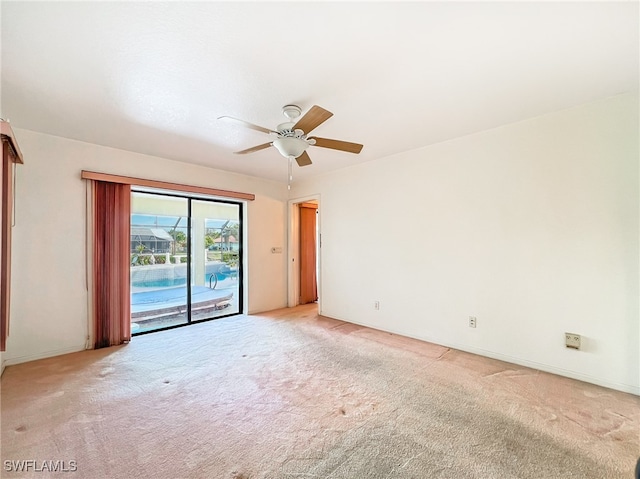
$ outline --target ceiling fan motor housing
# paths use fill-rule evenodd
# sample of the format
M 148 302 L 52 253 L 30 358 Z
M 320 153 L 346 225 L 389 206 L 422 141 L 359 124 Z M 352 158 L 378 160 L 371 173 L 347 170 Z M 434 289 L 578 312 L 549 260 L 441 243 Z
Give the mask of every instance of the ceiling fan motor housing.
M 282 136 L 296 136 L 296 134 L 296 131 L 301 132 L 301 134 L 297 136 L 301 136 L 305 133 L 300 130 L 293 130 L 293 126 L 296 124 L 292 122 L 287 122 L 285 123 L 279 124 L 276 129 L 278 133 Z
M 304 131 L 300 129 L 294 129 L 295 123 L 293 120 L 301 114 L 301 108 L 295 105 L 287 105 L 283 107 L 283 114 L 291 121 L 283 123 L 277 126 L 278 139 L 274 140 L 273 145 L 284 157 L 291 158 L 289 157 L 298 158 L 307 149 L 310 143 L 306 140 L 306 136 Z

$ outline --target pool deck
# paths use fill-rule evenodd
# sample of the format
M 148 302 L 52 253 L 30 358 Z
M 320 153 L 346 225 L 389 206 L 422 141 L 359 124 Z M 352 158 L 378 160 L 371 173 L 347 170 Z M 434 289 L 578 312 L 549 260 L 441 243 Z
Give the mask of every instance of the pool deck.
M 187 292 L 186 286 L 181 286 L 149 291 L 131 293 L 131 318 L 138 321 L 154 319 L 186 312 Z M 233 295 L 232 291 L 211 289 L 205 286 L 192 286 L 192 293 L 191 297 L 192 311 L 206 309 L 220 309 L 228 305 Z

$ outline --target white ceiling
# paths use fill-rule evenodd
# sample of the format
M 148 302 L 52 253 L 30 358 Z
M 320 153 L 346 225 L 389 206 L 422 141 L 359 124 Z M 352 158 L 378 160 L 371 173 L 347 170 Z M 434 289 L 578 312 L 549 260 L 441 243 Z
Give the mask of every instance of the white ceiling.
M 319 3 L 225 2 L 2 2 L 2 118 L 9 118 L 14 126 L 99 144 L 286 182 L 287 161 L 272 147 L 247 156 L 231 152 L 270 141 L 267 135 L 215 119 L 225 114 L 273 129 L 284 120 L 280 107 L 293 102 L 305 111 L 316 103 L 335 114 L 313 132 L 317 135 L 365 144 L 360 156 L 312 146 L 308 151 L 315 164 L 293 171 L 298 179 L 416 148 L 639 88 L 639 17 L 637 0 L 618 3 L 393 2 Z

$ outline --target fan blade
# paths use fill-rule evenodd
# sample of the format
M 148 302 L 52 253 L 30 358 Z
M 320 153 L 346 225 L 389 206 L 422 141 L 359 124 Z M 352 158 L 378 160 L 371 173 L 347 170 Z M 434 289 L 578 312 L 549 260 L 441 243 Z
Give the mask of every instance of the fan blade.
M 363 146 L 362 144 L 353 143 L 344 141 L 315 137 L 311 138 L 315 141 L 315 145 L 320 147 L 327 148 L 344 151 L 357 154 L 362 150 Z
M 310 133 L 314 129 L 332 116 L 334 114 L 316 105 L 314 105 L 294 126 L 292 129 L 300 129 L 306 134 Z
M 246 154 L 261 150 L 269 147 L 273 144 L 271 143 L 265 143 L 254 147 L 239 151 L 233 153 L 238 154 Z
M 312 162 L 307 152 L 305 150 L 300 156 L 296 158 L 296 160 L 297 164 L 301 167 L 310 165 Z
M 230 120 L 240 124 L 248 128 L 265 133 L 269 134 L 271 133 L 278 134 L 277 132 L 257 125 L 235 118 L 227 116 L 218 117 L 218 120 Z

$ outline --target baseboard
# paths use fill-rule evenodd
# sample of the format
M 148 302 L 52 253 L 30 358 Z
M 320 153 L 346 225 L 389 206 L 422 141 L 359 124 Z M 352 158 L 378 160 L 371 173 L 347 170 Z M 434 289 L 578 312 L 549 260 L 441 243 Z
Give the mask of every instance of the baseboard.
M 405 333 L 384 328 L 376 327 L 360 322 L 319 313 L 324 316 L 339 320 L 398 335 L 431 343 L 450 348 L 526 367 L 593 384 L 615 390 L 640 396 L 640 386 L 619 383 L 546 364 L 532 361 L 470 346 L 462 344 L 443 342 L 436 339 L 424 336 L 409 335 Z
M 640 396 L 640 387 L 635 386 L 622 383 L 613 382 L 608 380 L 557 367 L 520 358 L 514 357 L 477 348 L 469 347 L 461 345 L 450 345 L 442 344 L 442 345 L 474 354 L 491 358 L 518 365 L 585 382 L 635 395 Z
M 5 366 L 11 366 L 23 363 L 47 358 L 61 355 L 83 351 L 86 349 L 84 344 L 78 346 L 55 350 L 45 352 L 36 354 L 30 355 L 19 356 L 15 358 L 9 358 L 4 361 L 2 365 L 2 368 L 4 372 Z

